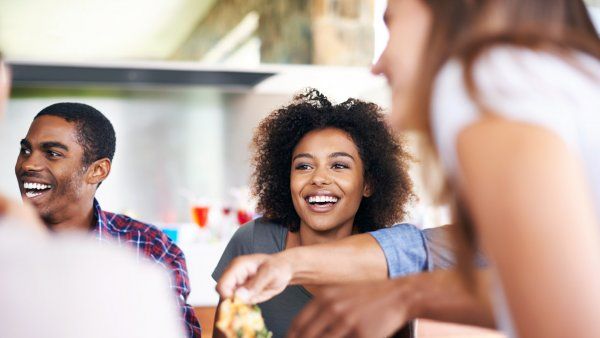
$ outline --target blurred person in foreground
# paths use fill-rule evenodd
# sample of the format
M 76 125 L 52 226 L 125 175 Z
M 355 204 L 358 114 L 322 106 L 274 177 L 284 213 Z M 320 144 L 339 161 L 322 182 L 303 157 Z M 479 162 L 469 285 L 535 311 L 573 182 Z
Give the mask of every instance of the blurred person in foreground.
M 140 264 L 130 250 L 117 247 L 111 244 L 100 247 L 95 240 L 76 234 L 50 234 L 28 202 L 21 204 L 0 195 L 0 306 L 0 337 L 18 338 L 48 337 L 53 338 L 102 337 L 164 337 L 181 338 L 185 335 L 177 317 L 176 303 L 168 291 L 168 277 L 163 271 L 148 263 Z M 0 58 L 0 120 L 1 124 L 10 88 L 10 73 Z
M 51 105 L 40 111 L 35 117 L 26 135 L 20 142 L 20 150 L 15 167 L 15 173 L 23 200 L 29 202 L 37 210 L 46 226 L 53 232 L 78 231 L 91 234 L 103 243 L 108 241 L 133 248 L 143 259 L 148 258 L 171 273 L 171 288 L 176 295 L 181 307 L 183 322 L 190 337 L 199 337 L 201 333 L 200 326 L 192 308 L 186 302 L 190 290 L 185 258 L 181 249 L 158 228 L 123 215 L 113 213 L 103 210 L 95 197 L 97 189 L 109 177 L 116 145 L 115 132 L 111 123 L 101 112 L 86 104 L 65 102 Z
M 0 216 L 3 221 L 7 223 L 9 218 L 14 220 L 14 222 L 21 221 L 34 229 L 38 229 L 41 235 L 45 232 L 42 223 L 32 207 L 28 204 L 20 204 L 8 198 L 0 193 Z M 9 70 L 4 63 L 0 52 L 0 123 L 2 123 L 10 91 L 10 77 Z
M 392 123 L 400 130 L 413 129 L 423 130 L 437 149 L 448 178 L 448 187 L 443 195 L 456 197 L 455 220 L 462 230 L 455 239 L 461 262 L 457 270 L 440 271 L 392 280 L 325 290 L 302 311 L 291 329 L 290 337 L 379 337 L 391 334 L 409 319 L 419 317 L 498 327 L 512 337 L 599 337 L 600 286 L 600 182 L 596 174 L 600 168 L 600 95 L 600 42 L 582 0 L 390 0 L 384 19 L 391 34 L 387 47 L 372 71 L 386 75 L 393 91 Z M 326 264 L 344 269 L 352 264 L 340 256 L 332 263 L 330 256 L 358 245 L 347 239 L 345 243 L 304 250 L 304 256 L 327 252 L 327 257 L 303 270 L 274 257 L 262 257 L 241 261 L 225 274 L 218 288 L 224 295 L 241 287 L 254 298 L 278 288 L 280 283 L 294 282 Z M 477 242 L 490 259 L 491 269 L 476 271 L 471 264 L 472 251 Z M 269 278 L 275 270 L 285 278 Z M 346 275 L 337 280 L 352 281 L 354 277 Z

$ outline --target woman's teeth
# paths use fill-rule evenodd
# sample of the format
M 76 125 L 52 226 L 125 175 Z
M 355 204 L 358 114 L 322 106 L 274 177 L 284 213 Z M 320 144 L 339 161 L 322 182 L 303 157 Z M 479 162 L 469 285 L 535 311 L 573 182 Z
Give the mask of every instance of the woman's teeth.
M 312 204 L 313 203 L 336 203 L 338 200 L 338 198 L 333 196 L 309 196 L 308 198 L 308 202 Z

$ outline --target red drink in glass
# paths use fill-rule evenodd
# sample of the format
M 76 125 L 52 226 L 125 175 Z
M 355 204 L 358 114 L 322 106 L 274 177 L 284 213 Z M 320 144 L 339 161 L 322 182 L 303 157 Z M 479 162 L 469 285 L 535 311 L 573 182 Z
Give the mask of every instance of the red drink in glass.
M 241 209 L 240 208 L 237 212 L 237 218 L 239 225 L 242 225 L 252 220 L 252 215 L 246 211 Z
M 206 226 L 208 219 L 209 207 L 207 206 L 196 206 L 192 207 L 192 217 L 194 221 L 198 226 L 202 228 Z

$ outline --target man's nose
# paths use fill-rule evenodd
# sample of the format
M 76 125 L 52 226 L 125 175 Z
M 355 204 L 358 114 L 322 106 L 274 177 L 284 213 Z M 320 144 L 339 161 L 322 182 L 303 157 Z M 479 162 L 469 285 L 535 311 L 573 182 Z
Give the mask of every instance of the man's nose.
M 21 163 L 21 167 L 23 171 L 41 171 L 43 167 L 41 159 L 35 154 L 33 153 L 28 156 L 24 157 L 22 157 Z

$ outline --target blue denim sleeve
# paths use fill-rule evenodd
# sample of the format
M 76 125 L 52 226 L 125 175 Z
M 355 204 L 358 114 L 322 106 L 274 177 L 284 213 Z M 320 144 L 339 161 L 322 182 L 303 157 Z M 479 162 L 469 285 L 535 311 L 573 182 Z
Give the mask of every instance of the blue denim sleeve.
M 370 233 L 377 241 L 381 247 L 386 258 L 388 269 L 389 278 L 393 278 L 430 270 L 430 263 L 428 257 L 428 253 L 424 237 L 421 231 L 412 224 L 402 223 L 389 228 L 381 229 Z

